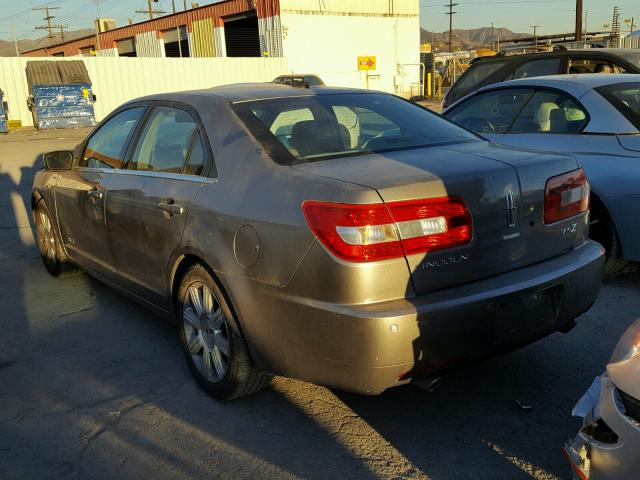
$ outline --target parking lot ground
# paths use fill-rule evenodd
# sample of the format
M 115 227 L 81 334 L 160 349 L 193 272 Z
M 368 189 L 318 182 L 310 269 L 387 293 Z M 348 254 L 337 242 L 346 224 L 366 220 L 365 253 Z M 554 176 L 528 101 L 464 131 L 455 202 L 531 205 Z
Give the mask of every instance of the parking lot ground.
M 0 479 L 275 478 L 490 479 L 571 478 L 560 447 L 577 432 L 580 421 L 569 416 L 572 406 L 602 370 L 619 336 L 640 314 L 640 273 L 631 273 L 607 280 L 597 303 L 568 335 L 557 333 L 516 352 L 448 372 L 439 390 L 429 393 L 413 385 L 396 388 L 375 397 L 359 396 L 277 377 L 270 388 L 254 396 L 224 405 L 212 400 L 196 386 L 183 359 L 175 328 L 85 274 L 57 281 L 46 274 L 33 239 L 29 197 L 38 153 L 74 146 L 87 131 L 15 132 L 0 139 Z M 528 412 L 516 406 L 516 400 L 533 407 Z

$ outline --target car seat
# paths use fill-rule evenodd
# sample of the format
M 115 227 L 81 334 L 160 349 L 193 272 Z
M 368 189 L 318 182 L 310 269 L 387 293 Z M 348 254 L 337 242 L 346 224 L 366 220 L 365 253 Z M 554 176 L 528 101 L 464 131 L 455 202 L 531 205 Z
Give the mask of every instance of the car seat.
M 327 120 L 310 120 L 298 122 L 293 126 L 291 135 L 290 144 L 298 153 L 301 157 L 340 152 L 349 149 L 349 131 L 345 126 L 335 121 Z
M 538 132 L 551 132 L 551 116 L 552 112 L 559 109 L 556 103 L 550 102 L 543 102 L 539 107 L 536 113 L 534 121 L 538 126 Z

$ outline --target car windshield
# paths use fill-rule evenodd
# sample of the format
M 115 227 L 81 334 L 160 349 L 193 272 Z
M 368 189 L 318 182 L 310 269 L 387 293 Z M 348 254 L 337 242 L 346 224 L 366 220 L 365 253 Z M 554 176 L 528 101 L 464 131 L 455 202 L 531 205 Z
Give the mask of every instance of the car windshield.
M 441 144 L 476 141 L 481 141 L 477 136 L 423 108 L 391 95 L 381 94 L 334 94 L 326 95 L 293 97 L 235 103 L 234 108 L 264 147 L 273 153 L 276 161 L 286 164 L 363 154 L 424 147 Z
M 632 83 L 623 83 L 611 85 L 595 89 L 601 94 L 617 109 L 640 131 L 640 82 L 634 82 Z

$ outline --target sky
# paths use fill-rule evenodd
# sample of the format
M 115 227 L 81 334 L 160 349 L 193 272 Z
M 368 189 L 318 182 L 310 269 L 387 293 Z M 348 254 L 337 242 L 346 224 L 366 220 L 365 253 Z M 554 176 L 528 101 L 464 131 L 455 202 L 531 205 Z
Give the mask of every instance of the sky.
M 574 28 L 575 0 L 453 0 L 459 5 L 453 9 L 458 12 L 454 17 L 454 28 L 468 29 L 489 26 L 493 22 L 496 27 L 505 27 L 516 32 L 531 32 L 530 25 L 540 25 L 538 32 L 542 34 L 571 32 Z M 48 0 L 50 7 L 60 7 L 49 12 L 58 18 L 51 19 L 54 24 L 68 25 L 69 29 L 93 28 L 93 20 L 97 14 L 98 4 L 100 17 L 116 19 L 117 26 L 127 25 L 129 17 L 135 22 L 146 20 L 149 16 L 134 11 L 147 9 L 147 0 Z M 35 30 L 35 26 L 44 24 L 44 11 L 34 11 L 30 9 L 44 4 L 47 0 L 0 0 L 0 39 L 12 40 L 15 27 L 17 39 L 42 37 L 47 33 L 42 30 Z M 634 16 L 640 25 L 640 0 L 584 0 L 589 30 L 601 30 L 604 23 L 610 23 L 614 5 L 620 7 L 622 19 Z M 448 30 L 448 19 L 444 5 L 448 0 L 414 0 L 420 2 L 422 27 L 440 32 Z M 155 6 L 159 9 L 172 12 L 172 0 L 160 0 Z M 174 0 L 178 10 L 182 9 L 185 0 Z M 217 2 L 200 0 L 200 6 Z M 189 6 L 192 0 L 186 0 Z

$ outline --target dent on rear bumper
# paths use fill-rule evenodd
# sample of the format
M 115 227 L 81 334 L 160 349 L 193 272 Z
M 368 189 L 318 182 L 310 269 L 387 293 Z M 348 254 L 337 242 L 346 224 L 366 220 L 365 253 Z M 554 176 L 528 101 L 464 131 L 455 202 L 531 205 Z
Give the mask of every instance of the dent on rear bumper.
M 254 350 L 259 362 L 278 373 L 322 384 L 365 393 L 379 393 L 387 388 L 407 382 L 413 375 L 424 375 L 463 362 L 513 348 L 546 335 L 571 322 L 592 305 L 600 289 L 603 258 L 602 248 L 594 242 L 587 242 L 579 248 L 544 262 L 487 279 L 411 298 L 359 304 L 348 304 L 324 302 L 279 291 L 269 291 L 269 332 L 261 338 L 253 337 Z M 553 323 L 513 342 L 499 345 L 494 342 L 496 330 L 496 309 L 505 302 L 559 285 L 563 286 L 562 302 Z
M 598 400 L 591 411 L 587 412 L 584 418 L 583 426 L 573 441 L 565 446 L 565 452 L 573 469 L 574 479 L 587 480 L 630 480 L 640 477 L 640 424 L 624 414 L 618 396 L 617 388 L 606 373 L 599 377 L 600 387 L 600 392 Z M 599 420 L 603 421 L 617 436 L 617 442 L 606 443 L 596 440 L 590 433 L 590 428 Z

